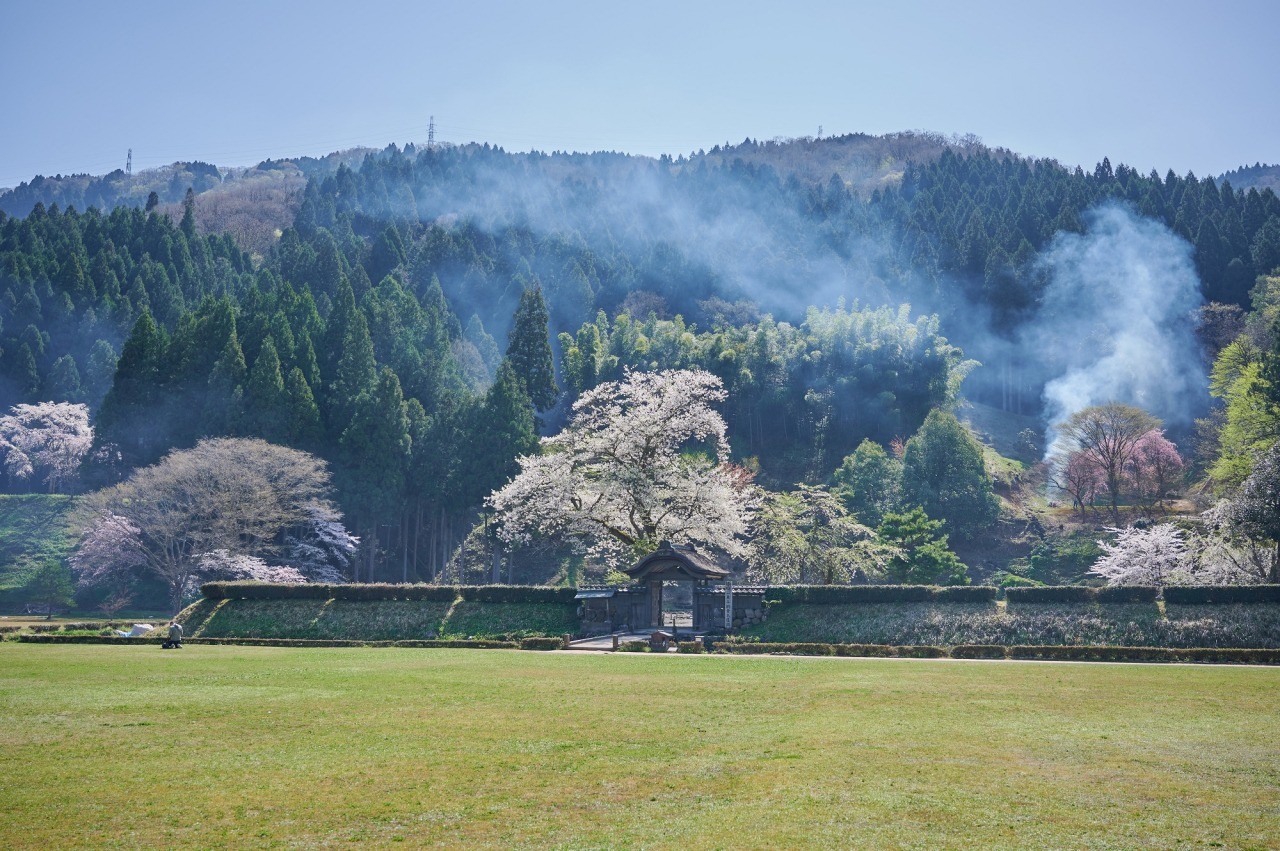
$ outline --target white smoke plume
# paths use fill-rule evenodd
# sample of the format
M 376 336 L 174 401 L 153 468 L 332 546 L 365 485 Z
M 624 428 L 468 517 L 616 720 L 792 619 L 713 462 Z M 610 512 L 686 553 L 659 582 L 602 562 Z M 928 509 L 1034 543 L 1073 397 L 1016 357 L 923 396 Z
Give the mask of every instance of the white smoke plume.
M 1086 213 L 1084 234 L 1060 233 L 1042 254 L 1039 263 L 1048 280 L 1041 312 L 1023 334 L 1023 357 L 1042 359 L 1054 371 L 1044 390 L 1046 420 L 1050 425 L 1050 452 L 1055 451 L 1056 425 L 1083 408 L 1115 401 L 1146 409 L 1172 426 L 1187 425 L 1204 402 L 1207 382 L 1195 335 L 1196 309 L 1204 302 L 1192 260 L 1192 246 L 1158 222 L 1140 217 L 1125 205 L 1107 204 Z

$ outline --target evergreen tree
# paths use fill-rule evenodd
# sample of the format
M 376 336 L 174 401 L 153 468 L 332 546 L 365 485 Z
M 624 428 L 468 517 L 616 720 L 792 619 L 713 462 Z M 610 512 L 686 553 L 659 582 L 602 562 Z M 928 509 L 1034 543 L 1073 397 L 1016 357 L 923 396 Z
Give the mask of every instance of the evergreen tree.
M 886 577 L 889 581 L 902 584 L 969 584 L 965 566 L 947 545 L 947 535 L 941 533 L 942 521 L 931 520 L 923 510 L 917 507 L 901 513 L 886 513 L 877 531 L 882 543 L 899 549 L 899 555 L 890 559 L 885 568 Z
M 47 383 L 48 395 L 56 401 L 82 402 L 83 393 L 79 371 L 73 358 L 69 355 L 64 355 L 55 361 L 51 369 Z
M 903 462 L 890 455 L 877 443 L 865 438 L 853 453 L 846 457 L 833 475 L 834 490 L 850 513 L 861 522 L 873 528 L 880 523 L 885 513 L 897 507 L 901 494 Z
M 287 424 L 286 441 L 292 446 L 303 449 L 312 449 L 320 446 L 324 438 L 324 433 L 318 408 L 309 385 L 301 369 L 295 367 L 290 371 L 285 388 L 287 411 Z
M 549 410 L 554 404 L 559 392 L 554 379 L 553 359 L 548 334 L 549 319 L 545 302 L 540 288 L 536 286 L 524 289 L 514 318 L 506 358 L 518 378 L 523 382 L 533 406 L 539 411 Z
M 202 420 L 204 433 L 213 436 L 227 435 L 237 428 L 243 416 L 243 387 L 247 374 L 245 359 L 234 328 L 211 372 L 208 381 L 208 390 Z
M 471 436 L 472 447 L 469 453 L 468 479 L 472 500 L 477 501 L 504 484 L 519 471 L 516 457 L 535 453 L 538 448 L 538 438 L 530 401 L 522 383 L 509 362 L 504 360 L 477 413 Z
M 96 424 L 95 443 L 100 447 L 112 445 L 117 448 L 126 467 L 145 465 L 155 461 L 167 446 L 167 431 L 160 415 L 164 388 L 162 384 L 168 344 L 164 332 L 157 327 L 149 312 L 144 311 L 135 324 L 123 347 L 111 388 L 104 399 Z
M 272 443 L 281 443 L 285 441 L 288 431 L 288 406 L 279 358 L 272 338 L 269 334 L 265 339 L 249 376 L 244 395 L 245 407 L 242 430 L 246 435 L 260 437 Z
M 384 366 L 374 386 L 354 400 L 352 419 L 340 439 L 343 459 L 341 481 L 343 495 L 350 509 L 349 514 L 363 531 L 366 547 L 367 568 L 365 578 L 372 580 L 378 525 L 397 521 L 406 483 L 405 472 L 411 457 L 412 444 L 402 390 L 394 372 Z
M 328 393 L 329 409 L 327 418 L 332 432 L 341 434 L 351 422 L 360 396 L 373 390 L 378 381 L 377 366 L 372 342 L 363 313 L 355 308 L 348 324 Z
M 952 414 L 934 409 L 917 432 L 907 443 L 903 459 L 902 488 L 902 504 L 921 507 L 930 516 L 945 522 L 948 529 L 961 537 L 968 537 L 995 520 L 999 513 L 999 504 L 993 493 L 991 481 L 985 470 L 982 448 Z

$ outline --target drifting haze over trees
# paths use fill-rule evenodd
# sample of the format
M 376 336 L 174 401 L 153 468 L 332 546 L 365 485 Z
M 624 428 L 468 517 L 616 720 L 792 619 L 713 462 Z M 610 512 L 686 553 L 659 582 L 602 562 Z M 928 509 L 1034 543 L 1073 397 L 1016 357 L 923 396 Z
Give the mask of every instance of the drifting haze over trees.
M 201 215 L 210 194 L 168 195 L 106 213 L 39 205 L 20 218 L 0 213 L 0 403 L 86 402 L 98 433 L 85 474 L 89 485 L 109 485 L 204 437 L 254 436 L 315 453 L 331 464 L 339 502 L 365 545 L 359 578 L 435 577 L 472 527 L 485 496 L 518 472 L 516 457 L 536 447 L 538 430 L 558 431 L 574 399 L 631 370 L 704 369 L 728 391 L 723 410 L 735 455 L 774 487 L 826 480 L 856 448 L 913 436 L 934 409 L 953 401 L 974 352 L 989 363 L 975 372 L 968 392 L 1006 408 L 1036 412 L 1050 369 L 1009 377 L 1000 359 L 1045 362 L 1042 340 L 1026 333 L 1040 320 L 1054 276 L 1043 261 L 1062 234 L 1082 234 L 1098 203 L 1120 201 L 1191 243 L 1203 300 L 1225 304 L 1207 328 L 1230 343 L 1256 277 L 1280 264 L 1280 202 L 1271 191 L 1238 191 L 1193 177 L 1146 175 L 1105 162 L 1089 173 L 964 144 L 923 146 L 922 162 L 879 162 L 859 179 L 813 176 L 794 163 L 820 160 L 822 142 L 808 147 L 747 143 L 689 158 L 653 160 L 617 155 L 510 154 L 487 146 L 379 151 L 352 167 L 339 161 L 294 166 L 312 177 L 288 210 L 298 213 L 259 259 Z M 875 516 L 855 515 L 871 528 L 890 520 L 926 545 L 942 532 L 898 511 L 932 499 L 911 459 L 884 456 L 884 465 L 908 464 L 892 487 L 919 490 L 910 503 L 858 494 Z M 1214 386 L 1231 387 L 1271 345 L 1265 329 L 1254 335 Z M 940 502 L 928 512 L 955 536 L 987 519 L 947 518 Z M 786 509 L 797 517 L 830 517 L 797 495 Z M 1236 437 L 1238 419 L 1227 422 L 1222 439 L 1258 443 L 1257 435 Z M 825 536 L 829 522 L 809 519 L 810 533 Z

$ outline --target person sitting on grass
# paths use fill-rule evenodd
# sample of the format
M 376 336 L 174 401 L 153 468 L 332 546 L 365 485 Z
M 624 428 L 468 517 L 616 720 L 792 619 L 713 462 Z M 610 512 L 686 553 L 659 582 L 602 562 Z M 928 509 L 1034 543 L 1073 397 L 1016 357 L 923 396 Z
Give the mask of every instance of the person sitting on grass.
M 174 619 L 170 624 L 168 630 L 168 641 L 165 646 L 168 648 L 182 648 L 183 627 Z

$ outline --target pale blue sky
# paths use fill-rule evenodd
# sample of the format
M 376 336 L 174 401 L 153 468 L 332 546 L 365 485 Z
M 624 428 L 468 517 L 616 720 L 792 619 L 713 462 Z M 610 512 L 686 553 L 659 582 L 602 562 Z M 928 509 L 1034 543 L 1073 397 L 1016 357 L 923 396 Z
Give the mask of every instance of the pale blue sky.
M 122 166 L 132 146 L 135 170 L 189 158 L 230 165 L 354 146 L 425 140 L 428 115 L 435 115 L 439 140 L 488 141 L 512 150 L 612 150 L 679 154 L 729 141 L 803 135 L 919 129 L 978 134 L 989 144 L 1090 167 L 1104 156 L 1139 167 L 1211 175 L 1244 163 L 1280 161 L 1279 0 L 1219 0 L 1215 2 L 790 2 L 384 2 L 22 2 L 0 0 L 0 186 L 11 186 L 38 173 L 104 172 Z

